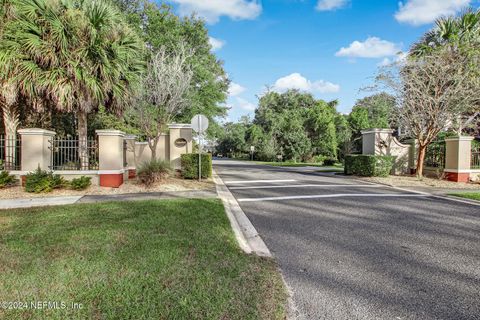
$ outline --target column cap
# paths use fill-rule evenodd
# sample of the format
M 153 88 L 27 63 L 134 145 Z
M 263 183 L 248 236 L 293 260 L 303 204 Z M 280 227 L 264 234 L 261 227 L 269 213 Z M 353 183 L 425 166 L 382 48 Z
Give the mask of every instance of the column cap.
M 38 128 L 27 128 L 23 129 L 17 130 L 18 134 L 23 135 L 34 135 L 51 136 L 55 136 L 56 134 L 56 132 L 44 129 Z
M 471 141 L 475 139 L 474 137 L 470 136 L 456 136 L 458 137 L 453 137 L 445 138 L 445 141 Z
M 119 130 L 112 130 L 106 129 L 108 130 L 96 130 L 96 134 L 99 136 L 116 136 L 125 137 L 125 133 Z
M 171 129 L 180 129 L 184 128 L 186 129 L 190 129 L 192 128 L 191 124 L 170 124 L 167 126 Z
M 373 133 L 386 133 L 393 134 L 394 130 L 392 129 L 383 129 L 375 128 L 372 128 L 364 130 L 361 131 L 362 135 L 364 134 Z
M 136 140 L 137 136 L 138 135 L 130 134 L 126 134 L 124 137 L 125 140 Z

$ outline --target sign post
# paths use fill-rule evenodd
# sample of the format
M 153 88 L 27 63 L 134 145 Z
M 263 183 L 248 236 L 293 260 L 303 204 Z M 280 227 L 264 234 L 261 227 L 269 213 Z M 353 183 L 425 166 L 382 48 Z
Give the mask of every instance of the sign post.
M 251 161 L 253 161 L 253 157 L 255 149 L 255 147 L 253 146 L 250 147 L 251 155 Z
M 192 128 L 197 134 L 198 132 L 199 142 L 199 181 L 201 181 L 201 157 L 202 153 L 203 135 L 208 128 L 209 124 L 208 118 L 205 116 L 200 114 L 194 116 L 191 121 Z

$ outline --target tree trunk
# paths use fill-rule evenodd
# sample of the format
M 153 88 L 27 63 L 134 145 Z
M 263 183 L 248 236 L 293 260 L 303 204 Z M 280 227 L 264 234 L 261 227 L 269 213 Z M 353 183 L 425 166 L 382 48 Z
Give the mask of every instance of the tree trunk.
M 151 151 L 151 159 L 152 161 L 157 159 L 157 147 L 160 137 L 161 136 L 156 136 L 155 138 L 150 140 L 149 142 L 149 146 Z
M 79 147 L 78 151 L 80 162 L 80 170 L 89 170 L 89 162 L 87 134 L 87 113 L 83 111 L 77 111 L 77 118 L 78 126 L 77 130 L 79 142 Z
M 416 173 L 418 177 L 423 177 L 423 171 L 424 163 L 426 152 L 427 146 L 424 146 L 420 145 L 418 151 L 418 155 L 417 164 Z
M 4 152 L 5 157 L 4 170 L 15 170 L 16 158 L 16 132 L 19 122 L 19 116 L 14 107 L 6 104 L 2 106 L 4 125 L 5 129 Z

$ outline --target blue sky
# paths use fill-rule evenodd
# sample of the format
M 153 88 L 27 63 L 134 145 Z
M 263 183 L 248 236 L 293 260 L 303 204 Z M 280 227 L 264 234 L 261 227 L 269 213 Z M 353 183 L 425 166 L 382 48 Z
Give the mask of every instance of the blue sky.
M 256 95 L 261 95 L 267 85 L 279 92 L 292 88 L 310 92 L 318 98 L 328 100 L 339 99 L 339 112 L 349 112 L 357 99 L 369 93 L 359 90 L 370 83 L 379 66 L 402 57 L 397 54 L 404 51 L 426 31 L 432 27 L 432 22 L 440 16 L 457 14 L 468 5 L 478 7 L 477 0 L 365 0 L 169 0 L 180 14 L 196 13 L 206 19 L 215 53 L 225 64 L 225 68 L 232 82 L 228 104 L 231 108 L 227 120 L 234 121 L 243 115 L 253 115 L 258 100 Z

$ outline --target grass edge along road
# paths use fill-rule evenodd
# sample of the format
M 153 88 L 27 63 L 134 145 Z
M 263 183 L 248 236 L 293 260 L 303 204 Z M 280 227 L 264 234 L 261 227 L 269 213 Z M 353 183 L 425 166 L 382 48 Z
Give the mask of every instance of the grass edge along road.
M 0 319 L 75 319 L 94 318 L 139 319 L 143 318 L 170 319 L 285 319 L 287 294 L 276 264 L 273 260 L 243 253 L 237 244 L 220 199 L 182 199 L 178 200 L 165 200 L 103 203 L 0 211 L 0 296 L 2 301 L 49 301 L 66 302 L 67 309 L 19 310 L 0 309 Z M 68 308 L 72 302 L 81 304 L 81 309 Z
M 321 164 L 315 163 L 300 163 L 302 162 L 297 163 L 291 162 L 262 162 L 256 161 L 253 163 L 260 165 L 265 165 L 279 167 L 314 167 L 318 168 L 318 172 L 344 172 L 344 168 L 342 164 L 338 164 L 329 166 Z
M 480 201 L 480 192 L 467 192 L 463 193 L 451 193 L 448 195 L 456 197 L 463 198 L 467 199 Z

